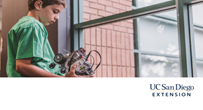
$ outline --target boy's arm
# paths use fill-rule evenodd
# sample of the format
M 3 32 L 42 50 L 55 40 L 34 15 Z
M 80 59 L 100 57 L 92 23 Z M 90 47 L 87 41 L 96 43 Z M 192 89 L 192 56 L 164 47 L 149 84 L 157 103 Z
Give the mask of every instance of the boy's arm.
M 32 58 L 27 58 L 29 59 L 20 59 L 16 60 L 16 71 L 21 74 L 26 76 L 37 77 L 62 77 L 64 76 L 59 76 L 44 70 L 36 66 L 31 64 L 31 62 Z
M 32 58 L 29 58 L 25 59 L 20 59 L 16 60 L 16 71 L 21 74 L 26 76 L 35 77 L 63 77 L 65 76 L 59 76 L 57 75 L 44 70 L 36 66 L 31 64 L 31 62 Z M 93 77 L 92 75 L 90 76 L 77 76 L 75 73 L 76 65 L 73 65 L 71 69 L 66 75 L 65 77 L 78 77 L 84 78 Z

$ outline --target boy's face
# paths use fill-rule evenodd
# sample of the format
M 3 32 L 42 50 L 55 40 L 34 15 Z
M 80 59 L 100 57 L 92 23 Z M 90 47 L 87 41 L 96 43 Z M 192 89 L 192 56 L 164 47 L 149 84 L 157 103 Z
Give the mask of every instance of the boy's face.
M 57 4 L 53 4 L 55 5 L 51 5 L 47 6 L 44 8 L 41 7 L 38 14 L 39 21 L 46 26 L 50 24 L 52 24 L 58 20 L 59 18 L 59 13 L 64 9 L 63 5 Z

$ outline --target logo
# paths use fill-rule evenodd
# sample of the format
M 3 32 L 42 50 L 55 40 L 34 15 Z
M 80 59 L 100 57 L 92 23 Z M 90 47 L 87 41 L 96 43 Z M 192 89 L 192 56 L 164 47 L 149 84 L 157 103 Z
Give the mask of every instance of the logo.
M 192 95 L 193 90 L 194 92 L 194 86 L 189 85 L 177 84 L 173 85 L 161 84 L 150 84 L 150 92 L 152 93 L 152 97 L 191 97 Z

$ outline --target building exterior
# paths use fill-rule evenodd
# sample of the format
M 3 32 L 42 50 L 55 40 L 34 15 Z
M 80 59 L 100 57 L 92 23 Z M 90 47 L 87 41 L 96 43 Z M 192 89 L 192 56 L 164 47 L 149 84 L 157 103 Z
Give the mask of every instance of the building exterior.
M 84 29 L 84 42 L 85 46 L 84 47 L 88 50 L 97 50 L 101 53 L 102 57 L 102 65 L 98 68 L 96 76 L 99 77 L 135 77 L 134 61 L 133 42 L 133 20 L 131 19 L 132 20 L 127 20 L 100 26 Z M 84 0 L 83 3 L 83 13 L 84 21 L 87 21 L 96 19 L 116 14 L 132 10 L 132 1 L 130 0 Z M 100 63 L 99 62 L 99 58 L 100 57 L 95 54 L 92 55 L 96 58 L 96 64 Z

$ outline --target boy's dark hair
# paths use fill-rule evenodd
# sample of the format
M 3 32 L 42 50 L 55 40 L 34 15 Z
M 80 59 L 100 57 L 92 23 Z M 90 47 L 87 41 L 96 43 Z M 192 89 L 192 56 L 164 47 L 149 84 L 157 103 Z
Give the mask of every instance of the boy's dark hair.
M 42 7 L 44 8 L 49 5 L 60 4 L 64 6 L 65 9 L 67 6 L 66 0 L 40 0 L 43 2 Z M 32 10 L 35 9 L 34 4 L 37 0 L 28 0 L 28 8 L 30 12 Z

